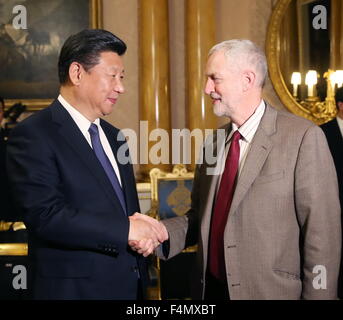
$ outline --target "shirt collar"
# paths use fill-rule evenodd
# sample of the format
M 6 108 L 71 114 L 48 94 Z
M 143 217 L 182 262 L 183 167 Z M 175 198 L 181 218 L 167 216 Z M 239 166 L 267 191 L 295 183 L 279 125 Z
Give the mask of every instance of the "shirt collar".
M 341 119 L 341 118 L 337 116 L 336 118 L 337 120 L 338 125 L 342 135 L 343 137 L 343 119 Z
M 88 132 L 88 130 L 92 122 L 91 122 L 81 113 L 74 107 L 67 102 L 63 97 L 61 94 L 58 96 L 58 100 L 62 105 L 68 112 L 82 132 Z M 100 123 L 100 119 L 98 118 L 92 123 L 95 123 L 99 128 Z
M 232 123 L 232 129 L 227 138 L 226 141 L 227 142 L 230 140 L 234 132 L 237 130 L 239 131 L 242 137 L 247 143 L 251 143 L 252 140 L 255 134 L 263 115 L 265 110 L 265 103 L 262 99 L 260 103 L 258 106 L 255 111 L 242 126 L 238 128 L 238 126 L 234 123 Z

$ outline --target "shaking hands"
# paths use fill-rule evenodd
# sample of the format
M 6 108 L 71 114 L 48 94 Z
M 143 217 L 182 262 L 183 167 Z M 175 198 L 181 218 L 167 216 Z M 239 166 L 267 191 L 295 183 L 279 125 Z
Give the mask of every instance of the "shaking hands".
M 161 222 L 146 215 L 138 213 L 136 213 L 129 217 L 130 223 L 129 235 L 128 242 L 132 250 L 136 251 L 141 254 L 145 257 L 151 254 L 155 249 L 159 245 L 169 238 L 168 233 L 165 226 Z

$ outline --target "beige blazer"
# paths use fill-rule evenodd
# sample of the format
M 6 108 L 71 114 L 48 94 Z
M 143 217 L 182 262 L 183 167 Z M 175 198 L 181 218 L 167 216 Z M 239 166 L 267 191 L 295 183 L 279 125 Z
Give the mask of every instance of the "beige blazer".
M 341 247 L 341 223 L 337 179 L 333 162 L 325 137 L 321 129 L 309 121 L 286 112 L 280 112 L 267 105 L 264 115 L 253 139 L 251 147 L 237 184 L 224 234 L 225 259 L 227 275 L 227 282 L 231 299 L 337 299 L 337 284 Z M 170 235 L 170 259 L 189 245 L 198 244 L 197 261 L 194 284 L 194 298 L 202 299 L 204 295 L 208 250 L 209 231 L 216 186 L 220 175 L 207 175 L 208 164 L 204 163 L 197 166 L 192 194 L 192 207 L 186 216 L 163 221 Z M 224 146 L 214 142 L 214 149 L 218 150 Z M 227 125 L 227 130 L 231 130 L 231 126 Z

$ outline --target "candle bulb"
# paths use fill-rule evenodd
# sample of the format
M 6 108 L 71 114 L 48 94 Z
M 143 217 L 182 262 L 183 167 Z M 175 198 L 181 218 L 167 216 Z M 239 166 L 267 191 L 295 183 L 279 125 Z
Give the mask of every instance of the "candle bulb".
M 343 70 L 336 70 L 335 75 L 335 81 L 337 84 L 338 88 L 342 87 L 343 83 Z
M 309 70 L 306 75 L 305 82 L 305 83 L 308 87 L 308 97 L 313 97 L 314 95 L 314 85 L 317 84 L 317 72 L 314 70 Z
M 333 88 L 335 88 L 336 80 L 336 72 L 332 72 L 329 76 L 329 79 L 331 84 Z
M 292 75 L 291 79 L 291 83 L 293 86 L 293 96 L 296 97 L 297 97 L 297 93 L 298 85 L 302 84 L 301 83 L 301 76 L 300 72 L 293 72 Z

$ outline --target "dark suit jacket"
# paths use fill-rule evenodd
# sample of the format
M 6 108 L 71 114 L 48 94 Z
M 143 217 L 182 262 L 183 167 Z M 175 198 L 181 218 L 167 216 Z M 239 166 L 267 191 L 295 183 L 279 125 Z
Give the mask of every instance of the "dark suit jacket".
M 6 220 L 7 212 L 7 203 L 5 195 L 5 193 L 7 189 L 6 179 L 5 158 L 5 150 L 6 150 L 4 137 L 3 130 L 0 126 L 0 205 L 1 207 L 0 220 Z
M 340 190 L 340 194 L 341 206 L 342 208 L 343 194 L 343 139 L 336 119 L 333 120 L 326 123 L 321 126 L 326 136 L 329 146 L 331 152 L 333 157 L 337 173 L 339 184 Z
M 132 252 L 128 247 L 129 220 L 125 214 L 106 174 L 92 149 L 75 123 L 63 106 L 56 100 L 52 105 L 21 122 L 13 131 L 9 139 L 7 162 L 10 179 L 15 197 L 22 211 L 29 234 L 29 255 L 31 259 L 30 272 L 32 279 L 33 298 L 44 299 L 136 299 L 139 269 L 143 282 L 146 278 L 145 260 Z M 129 215 L 140 211 L 134 176 L 131 164 L 122 165 L 118 163 Z M 126 142 L 117 142 L 119 130 L 102 120 L 101 124 L 115 156 L 119 147 Z
M 9 185 L 6 167 L 6 144 L 5 137 L 7 136 L 5 131 L 0 127 L 0 204 L 1 208 L 0 215 L 0 220 L 9 221 L 21 221 L 22 217 L 16 209 L 14 205 L 12 197 L 9 190 Z
M 343 165 L 343 139 L 336 119 L 328 122 L 322 125 L 321 126 L 326 136 L 331 153 L 333 157 L 337 173 L 339 185 L 340 202 L 341 208 L 341 212 L 343 213 Z M 343 298 L 343 256 L 342 254 L 340 277 L 338 289 L 338 294 L 341 299 Z M 342 222 L 343 220 L 343 215 L 342 213 Z

